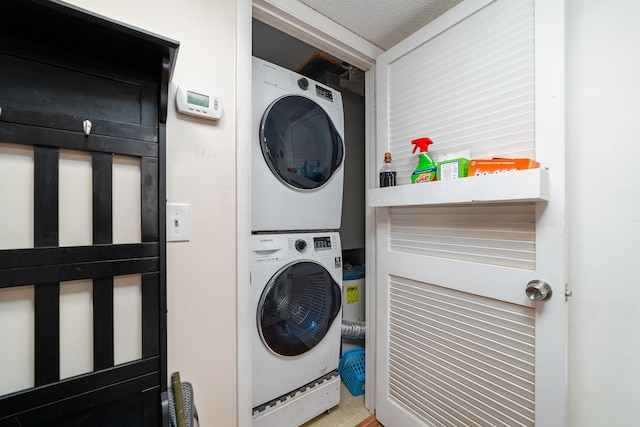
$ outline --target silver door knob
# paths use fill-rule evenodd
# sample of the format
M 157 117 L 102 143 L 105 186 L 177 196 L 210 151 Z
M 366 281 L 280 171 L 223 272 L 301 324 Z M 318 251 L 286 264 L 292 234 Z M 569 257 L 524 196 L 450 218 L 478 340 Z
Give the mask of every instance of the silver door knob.
M 548 283 L 538 280 L 533 280 L 528 283 L 525 291 L 528 298 L 534 301 L 542 301 L 547 299 L 551 297 L 552 293 L 552 288 Z

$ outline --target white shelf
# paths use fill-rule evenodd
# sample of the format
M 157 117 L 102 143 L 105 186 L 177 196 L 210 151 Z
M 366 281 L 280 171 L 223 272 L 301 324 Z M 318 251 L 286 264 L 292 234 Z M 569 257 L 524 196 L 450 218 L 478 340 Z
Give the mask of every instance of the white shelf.
M 425 183 L 401 185 L 393 187 L 377 188 L 368 190 L 368 207 L 424 205 L 478 203 L 519 202 L 544 202 L 549 200 L 549 171 L 537 168 L 502 174 L 463 178 L 458 180 L 438 181 Z

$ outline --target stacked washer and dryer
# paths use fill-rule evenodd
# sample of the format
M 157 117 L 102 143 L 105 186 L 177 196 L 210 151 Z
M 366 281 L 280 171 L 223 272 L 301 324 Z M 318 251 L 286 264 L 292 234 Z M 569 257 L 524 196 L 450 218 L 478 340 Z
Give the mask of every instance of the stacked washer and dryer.
M 253 427 L 296 427 L 335 406 L 340 402 L 340 378 L 337 371 L 339 363 L 341 339 L 342 257 L 339 233 L 342 207 L 344 144 L 344 117 L 341 93 L 294 72 L 257 58 L 253 58 L 251 180 L 252 267 L 251 271 L 252 307 L 255 318 L 252 341 Z

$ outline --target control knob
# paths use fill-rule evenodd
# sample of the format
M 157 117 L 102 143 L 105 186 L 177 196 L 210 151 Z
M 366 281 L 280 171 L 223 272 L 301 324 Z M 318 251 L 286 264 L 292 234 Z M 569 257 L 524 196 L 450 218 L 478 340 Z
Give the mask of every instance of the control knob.
M 295 246 L 296 250 L 300 252 L 304 251 L 306 249 L 307 245 L 306 241 L 302 239 L 298 239 L 297 241 L 296 239 Z
M 299 87 L 304 90 L 307 90 L 309 86 L 309 82 L 306 78 L 302 77 L 300 78 L 299 78 L 297 82 Z

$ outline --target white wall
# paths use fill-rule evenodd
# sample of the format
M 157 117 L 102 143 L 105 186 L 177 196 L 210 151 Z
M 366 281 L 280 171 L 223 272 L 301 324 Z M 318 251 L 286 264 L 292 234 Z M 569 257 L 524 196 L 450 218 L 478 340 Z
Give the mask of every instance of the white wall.
M 568 0 L 567 101 L 569 257 L 569 283 L 574 295 L 570 300 L 569 329 L 569 401 L 570 427 L 629 426 L 638 424 L 640 409 L 640 289 L 637 283 L 640 272 L 637 243 L 640 232 L 640 197 L 637 162 L 640 155 L 640 27 L 640 3 L 636 0 Z
M 105 16 L 178 41 L 180 46 L 170 91 L 169 113 L 167 123 L 167 202 L 191 204 L 191 241 L 168 243 L 168 356 L 169 372 L 180 371 L 182 380 L 193 382 L 196 401 L 203 425 L 236 426 L 236 255 L 235 125 L 236 1 L 220 0 L 72 0 L 73 4 Z M 174 102 L 176 84 L 209 89 L 221 97 L 223 104 L 223 116 L 218 123 L 177 115 Z

